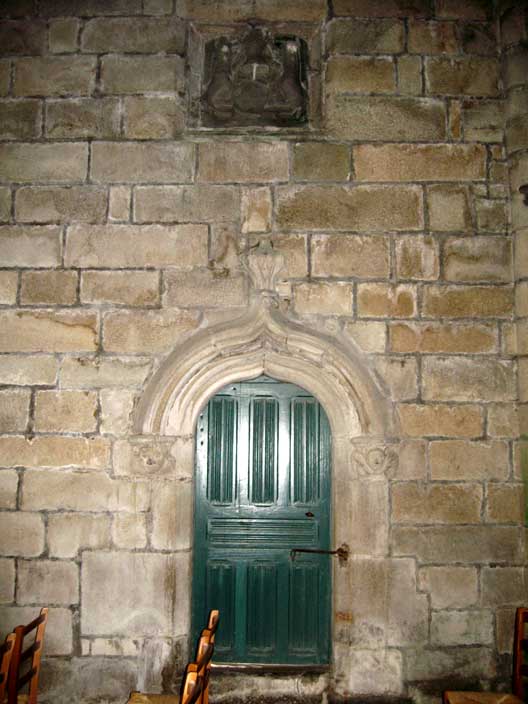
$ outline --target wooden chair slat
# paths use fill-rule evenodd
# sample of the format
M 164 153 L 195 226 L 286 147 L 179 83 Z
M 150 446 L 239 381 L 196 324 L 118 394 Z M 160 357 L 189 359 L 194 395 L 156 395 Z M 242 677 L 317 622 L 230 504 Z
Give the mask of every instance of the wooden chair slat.
M 48 607 L 43 607 L 40 612 L 39 616 L 28 624 L 19 626 L 15 630 L 15 640 L 8 678 L 8 704 L 17 704 L 21 688 L 28 686 L 27 704 L 36 704 L 44 635 L 48 617 Z M 22 675 L 20 673 L 21 664 L 27 660 L 31 662 L 30 670 Z M 30 645 L 24 648 L 24 639 L 35 630 L 34 640 Z

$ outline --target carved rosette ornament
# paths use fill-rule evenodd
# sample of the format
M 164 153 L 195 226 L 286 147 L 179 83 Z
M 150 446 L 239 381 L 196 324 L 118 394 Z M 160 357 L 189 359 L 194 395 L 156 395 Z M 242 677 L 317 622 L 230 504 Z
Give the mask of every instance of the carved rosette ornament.
M 351 450 L 351 463 L 356 471 L 358 479 L 371 480 L 386 480 L 392 478 L 397 471 L 399 458 L 395 447 L 391 445 L 373 444 L 365 444 L 353 443 Z

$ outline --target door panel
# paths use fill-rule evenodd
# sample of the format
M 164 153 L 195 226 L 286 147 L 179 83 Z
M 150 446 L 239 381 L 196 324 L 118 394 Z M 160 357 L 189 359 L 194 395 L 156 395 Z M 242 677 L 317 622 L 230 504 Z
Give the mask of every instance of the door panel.
M 331 439 L 328 421 L 319 403 L 300 388 L 263 377 L 258 380 L 231 385 L 214 397 L 200 416 L 197 432 L 197 466 L 193 586 L 193 634 L 196 639 L 210 608 L 220 608 L 221 622 L 217 638 L 217 661 L 268 663 L 326 663 L 329 657 L 330 603 L 330 568 L 328 555 L 301 553 L 292 561 L 290 554 L 292 547 L 329 550 L 330 462 Z

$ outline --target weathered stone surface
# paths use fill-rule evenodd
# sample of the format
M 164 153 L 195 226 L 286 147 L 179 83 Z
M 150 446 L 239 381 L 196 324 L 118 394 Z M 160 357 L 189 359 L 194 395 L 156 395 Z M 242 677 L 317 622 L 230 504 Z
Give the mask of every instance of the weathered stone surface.
M 49 33 L 48 38 L 50 53 L 76 53 L 78 46 L 78 39 L 80 24 L 78 19 L 74 18 L 59 18 L 61 19 L 51 20 L 49 24 Z
M 458 0 L 437 0 L 436 12 L 439 17 L 455 19 L 482 20 L 487 20 L 491 19 L 492 8 L 488 3 L 481 0 L 467 0 L 463 3 L 458 2 Z
M 489 401 L 507 401 L 515 398 L 515 376 L 511 361 L 502 360 L 474 359 L 462 357 L 440 358 L 424 358 L 423 375 L 423 397 L 428 400 L 445 401 L 453 400 L 464 401 L 484 400 Z
M 495 608 L 504 605 L 517 605 L 523 602 L 526 596 L 526 581 L 524 571 L 522 567 L 484 567 L 482 571 L 482 601 L 483 605 Z
M 63 183 L 82 180 L 86 177 L 88 160 L 88 148 L 86 144 L 74 143 L 47 144 L 31 143 L 13 143 L 9 144 L 0 144 L 0 183 L 13 182 L 21 183 L 55 181 Z
M 477 226 L 480 231 L 497 232 L 501 232 L 507 229 L 508 221 L 507 205 L 505 201 L 482 199 L 478 199 L 476 202 Z
M 222 273 L 216 274 L 213 270 L 194 270 L 190 272 L 167 271 L 164 280 L 165 285 L 164 304 L 168 306 L 197 307 L 195 306 L 220 307 L 241 306 L 247 302 L 247 287 L 246 278 L 240 274 L 226 275 Z
M 152 504 L 152 534 L 151 539 L 153 547 L 158 550 L 186 550 L 190 548 L 192 540 L 192 520 L 193 486 L 191 481 L 172 481 L 163 483 L 159 482 L 154 485 Z
M 81 283 L 80 294 L 81 302 L 95 304 L 113 304 L 131 306 L 151 306 L 159 304 L 159 272 L 149 271 L 83 271 L 81 275 Z
M 171 555 L 118 552 L 95 552 L 84 555 L 82 581 L 81 630 L 84 635 L 124 635 L 129 637 L 142 636 L 185 634 L 190 624 L 187 610 L 174 609 L 175 600 L 180 599 L 188 579 L 189 555 Z M 133 577 L 138 574 L 143 575 L 140 581 Z
M 427 236 L 402 236 L 396 239 L 396 265 L 397 275 L 399 279 L 427 280 L 437 279 L 439 275 L 439 248 L 438 243 L 433 237 Z
M 368 482 L 343 479 L 337 481 L 336 490 L 341 505 L 348 509 L 337 515 L 336 529 L 340 535 L 346 535 L 351 554 L 358 557 L 362 556 L 372 558 L 378 556 L 386 556 L 388 552 L 389 510 L 389 495 L 387 482 Z M 354 531 L 350 527 L 350 514 L 355 517 Z
M 511 654 L 513 649 L 515 615 L 516 609 L 513 607 L 507 607 L 495 609 L 497 642 L 497 651 L 502 654 L 505 653 Z
M 393 478 L 400 480 L 421 480 L 425 479 L 427 473 L 426 468 L 426 452 L 427 442 L 420 440 L 402 440 L 400 443 L 398 467 Z
M 14 96 L 86 96 L 91 94 L 95 86 L 96 68 L 96 62 L 94 58 L 83 56 L 55 56 L 53 57 L 29 58 L 17 59 L 15 63 L 16 70 L 15 75 Z
M 149 360 L 134 358 L 77 357 L 66 357 L 61 364 L 60 375 L 61 387 L 66 388 L 71 387 L 79 389 L 88 388 L 86 389 L 112 387 L 141 387 L 151 369 L 151 364 Z M 0 366 L 2 361 L 0 357 Z
M 182 479 L 182 475 L 178 468 L 178 460 L 173 452 L 174 440 L 157 438 L 134 438 L 118 441 L 114 444 L 113 463 L 116 475 L 132 477 L 157 478 L 162 477 Z M 186 479 L 190 478 L 184 475 Z
M 241 207 L 242 233 L 268 232 L 271 227 L 272 211 L 272 202 L 270 189 L 266 187 L 258 188 L 243 188 L 241 198 Z
M 27 426 L 29 409 L 29 392 L 25 390 L 4 389 L 6 390 L 0 390 L 0 432 L 6 433 L 13 432 L 24 432 Z
M 237 219 L 240 207 L 240 194 L 237 188 L 229 186 L 220 186 L 198 185 L 196 186 L 140 186 L 135 189 L 134 198 L 134 221 L 139 222 L 232 222 Z
M 0 603 L 9 603 L 14 601 L 15 571 L 15 561 L 12 559 L 0 559 Z
M 94 19 L 87 22 L 84 29 L 81 42 L 82 50 L 88 53 L 156 53 L 160 52 L 175 53 L 183 53 L 185 38 L 185 28 L 182 23 L 164 18 L 116 18 Z
M 294 305 L 295 309 L 298 314 L 335 315 L 350 315 L 352 311 L 353 285 L 344 283 L 321 283 L 309 283 L 296 285 L 294 289 Z
M 44 226 L 14 226 L 6 225 L 0 227 L 0 259 L 4 266 L 21 267 L 41 266 L 39 267 L 54 266 L 60 265 L 61 239 L 61 232 L 58 227 Z
M 95 432 L 97 425 L 97 396 L 94 392 L 82 391 L 64 391 L 37 391 L 35 398 L 35 429 L 40 432 Z
M 370 353 L 380 353 L 385 351 L 386 335 L 386 325 L 384 322 L 372 321 L 347 322 L 344 327 L 345 331 L 359 347 L 363 352 Z
M 483 317 L 495 317 L 502 318 L 510 316 L 513 309 L 513 292 L 511 287 L 485 286 L 431 286 L 426 287 L 424 291 L 423 312 L 426 316 L 458 318 Z
M 20 561 L 18 568 L 17 601 L 20 604 L 42 603 L 56 605 L 62 605 L 78 603 L 79 599 L 79 572 L 78 567 L 75 563 L 46 560 Z
M 42 187 L 36 188 L 27 186 L 17 190 L 15 200 L 15 214 L 18 222 L 34 222 L 43 223 L 63 221 L 74 221 L 94 223 L 103 221 L 106 215 L 106 192 L 101 188 L 89 186 L 57 187 Z
M 508 445 L 502 441 L 478 442 L 450 441 L 431 442 L 430 449 L 431 478 L 435 480 L 488 480 L 507 479 L 509 472 Z
M 476 236 L 471 238 L 451 238 L 447 240 L 444 253 L 445 263 L 445 278 L 454 281 L 495 281 L 507 283 L 511 280 L 512 255 L 510 238 L 502 237 Z
M 110 138 L 120 136 L 120 108 L 118 99 L 108 98 L 104 99 L 78 98 L 77 99 L 51 100 L 46 100 L 46 119 L 45 126 L 46 136 L 50 138 L 71 138 L 75 139 L 90 138 Z
M 61 513 L 59 514 L 51 514 L 48 518 L 48 531 L 47 536 L 50 556 L 57 558 L 74 558 L 78 556 L 80 550 L 87 549 L 102 549 L 110 547 L 110 517 L 105 515 L 83 515 L 72 513 Z
M 197 328 L 199 324 L 199 315 L 190 311 L 169 310 L 164 312 L 153 311 L 131 312 L 112 312 L 105 315 L 103 322 L 103 344 L 105 351 L 129 354 L 150 352 L 156 353 L 168 351 L 186 334 Z
M 304 181 L 321 181 L 348 180 L 350 169 L 350 151 L 347 145 L 322 142 L 302 142 L 294 144 L 293 151 L 292 176 L 295 180 Z
M 128 14 L 132 15 L 141 14 L 141 4 L 140 0 L 42 0 L 40 7 L 40 11 L 43 16 L 66 16 L 83 14 L 82 16 L 89 17 L 103 15 L 119 15 Z
M 352 96 L 341 94 L 330 96 L 327 102 L 327 128 L 331 134 L 345 139 L 356 140 L 382 141 L 386 140 L 419 142 L 424 140 L 439 141 L 445 138 L 445 108 L 441 101 L 410 98 Z
M 378 374 L 387 388 L 392 399 L 401 401 L 406 400 L 416 400 L 418 393 L 417 368 L 416 360 L 411 358 L 403 359 L 399 356 L 395 357 L 387 357 L 389 356 L 376 359 L 375 367 Z
M 147 538 L 146 519 L 144 514 L 121 513 L 115 516 L 112 525 L 112 537 L 114 545 L 119 548 L 132 550 L 145 548 L 147 544 Z
M 422 88 L 422 80 L 421 61 L 420 57 L 404 55 L 398 58 L 398 84 L 399 92 L 404 95 L 421 95 L 423 91 Z
M 71 305 L 77 303 L 77 291 L 78 275 L 76 271 L 58 270 L 42 270 L 22 272 L 20 292 L 20 303 L 25 304 Z
M 483 180 L 486 175 L 486 151 L 482 145 L 418 145 L 400 144 L 378 145 L 363 144 L 353 147 L 354 166 L 356 178 L 360 180 L 377 181 L 438 181 Z
M 132 56 L 111 55 L 103 57 L 101 64 L 101 76 L 102 92 L 109 94 L 138 94 L 146 92 L 173 92 L 183 84 L 183 74 L 184 68 L 182 58 L 175 56 Z
M 312 272 L 314 276 L 352 276 L 362 278 L 374 278 L 387 277 L 389 273 L 389 240 L 385 237 L 369 237 L 345 235 L 328 236 L 320 235 L 312 238 L 311 256 L 312 260 Z
M 430 229 L 442 232 L 451 231 L 466 232 L 472 229 L 472 219 L 468 189 L 459 185 L 431 185 L 427 189 L 427 202 L 429 214 Z M 485 156 L 484 158 L 482 174 L 485 174 Z
M 91 178 L 97 182 L 116 182 L 126 181 L 134 183 L 148 182 L 169 183 L 189 182 L 192 177 L 194 165 L 194 148 L 192 144 L 179 142 L 164 144 L 154 144 L 135 142 L 118 143 L 114 142 L 95 142 L 92 147 Z
M 336 644 L 335 648 L 336 664 L 336 674 L 346 691 L 351 691 L 358 694 L 389 695 L 396 695 L 401 693 L 402 672 L 403 665 L 401 652 L 395 649 L 351 650 L 349 644 Z
M 138 655 L 139 649 L 139 643 L 135 640 L 123 638 L 107 638 L 109 639 L 94 638 L 91 642 L 91 656 L 116 657 L 134 657 Z M 119 519 L 124 518 L 121 515 Z
M 14 470 L 2 469 L 0 475 L 0 508 L 5 509 L 17 509 L 17 504 L 18 478 L 18 473 Z
M 132 414 L 136 395 L 133 391 L 117 389 L 103 389 L 100 393 L 100 399 L 101 409 L 100 413 L 101 421 L 100 429 L 101 433 L 108 433 L 114 435 L 125 435 L 130 431 L 132 423 Z
M 6 55 L 36 55 L 44 53 L 46 46 L 46 23 L 33 17 L 31 20 L 4 20 L 0 26 L 0 45 L 2 48 L 2 53 Z
M 246 0 L 222 0 L 221 2 L 208 0 L 183 0 L 178 6 L 177 11 L 179 16 L 188 19 L 210 22 L 230 22 L 255 18 L 273 21 L 296 21 L 317 22 L 323 20 L 326 14 L 326 3 L 322 0 L 306 3 L 302 0 L 294 0 L 285 7 L 279 0 L 257 0 L 253 2 Z
M 506 404 L 492 404 L 488 410 L 488 435 L 491 437 L 517 437 L 520 433 L 520 419 L 516 405 L 511 403 Z
M 449 353 L 469 353 L 496 352 L 498 345 L 498 331 L 495 325 L 466 323 L 462 324 L 444 323 L 398 323 L 390 326 L 389 330 L 390 342 L 390 348 L 393 352 L 406 353 L 412 352 Z
M 335 0 L 334 11 L 336 15 L 344 15 L 366 17 L 421 17 L 430 15 L 430 6 L 428 0 L 379 0 L 379 2 L 372 3 L 368 0 Z
M 524 85 L 526 82 L 526 72 L 528 61 L 526 54 L 525 48 L 521 46 L 516 50 L 506 53 L 504 67 L 504 80 L 505 88 L 509 89 L 517 85 Z
M 502 101 L 469 101 L 464 103 L 463 114 L 464 136 L 466 141 L 493 142 L 499 142 L 503 140 L 504 122 L 504 105 Z
M 0 222 L 6 222 L 10 220 L 11 216 L 11 201 L 12 203 L 11 191 L 9 187 L 0 187 Z
M 425 69 L 427 91 L 431 94 L 483 96 L 498 96 L 498 61 L 494 58 L 473 57 L 455 58 L 444 58 L 437 57 L 426 60 Z
M 160 267 L 173 266 L 183 269 L 207 265 L 207 244 L 208 236 L 207 227 L 202 225 L 147 225 L 143 226 L 113 225 L 89 227 L 79 225 L 69 227 L 66 244 L 65 260 L 67 266 L 105 268 L 118 267 Z
M 392 59 L 385 57 L 381 58 L 371 57 L 341 56 L 332 58 L 327 62 L 326 81 L 326 88 L 328 92 L 362 93 L 395 93 L 395 78 L 394 65 Z
M 421 20 L 411 20 L 409 23 L 409 28 L 408 49 L 410 54 L 457 54 L 459 50 L 457 38 L 454 24 L 450 22 L 427 21 Z
M 4 0 L 0 9 L 0 17 L 5 18 L 13 17 L 12 18 L 24 17 L 30 15 L 34 10 L 34 0 Z
M 69 608 L 51 607 L 48 614 L 48 620 L 45 635 L 46 656 L 71 655 L 73 646 L 72 639 L 72 614 Z M 3 606 L 0 610 L 0 622 L 2 626 L 1 636 L 2 638 L 9 632 L 22 623 L 28 623 L 35 618 L 36 612 L 35 606 Z
M 144 483 L 138 482 L 132 483 L 121 480 L 113 480 L 104 473 L 98 472 L 83 472 L 63 470 L 57 471 L 51 469 L 45 472 L 38 470 L 27 470 L 24 475 L 22 509 L 76 511 L 126 511 L 130 512 L 147 510 L 149 497 L 147 488 Z
M 388 574 L 388 600 L 387 604 L 388 636 L 387 640 L 390 646 L 408 646 L 427 641 L 428 621 L 428 606 L 426 596 L 417 594 L 416 589 L 416 568 L 414 560 L 392 560 Z M 412 594 L 412 599 L 402 599 L 401 594 Z
M 392 518 L 397 523 L 440 524 L 476 523 L 480 521 L 480 514 L 483 496 L 482 488 L 474 485 L 455 484 L 449 485 L 435 485 L 412 482 L 395 483 L 392 488 Z
M 476 405 L 458 405 L 454 406 L 427 404 L 429 405 L 400 404 L 398 411 L 403 434 L 412 437 L 430 436 L 477 437 L 481 435 L 483 426 L 482 410 Z
M 20 355 L 4 355 L 0 355 L 0 383 L 23 386 L 30 385 L 53 385 L 57 379 L 58 362 L 55 357 L 43 355 L 36 356 Z
M 30 467 L 60 467 L 64 466 L 89 467 L 96 469 L 103 469 L 108 465 L 110 454 L 110 446 L 108 440 L 98 437 L 85 438 L 64 436 L 39 436 L 29 439 L 19 436 L 0 437 L 0 446 L 2 453 L 2 466 L 11 467 L 23 466 Z
M 14 271 L 0 271 L 0 303 L 6 305 L 13 305 L 16 301 L 18 282 L 18 272 Z
M 15 312 L 7 310 L 0 312 L 0 325 L 4 333 L 0 341 L 0 352 L 59 352 L 92 351 L 97 347 L 97 319 L 94 313 L 82 311 L 48 311 L 35 309 Z
M 468 563 L 475 562 L 489 562 L 506 563 L 517 562 L 521 556 L 521 548 L 520 533 L 518 528 L 507 526 L 447 526 L 443 527 L 433 526 L 417 527 L 397 526 L 391 531 L 394 555 L 408 555 L 415 556 L 422 562 Z
M 184 107 L 179 98 L 171 97 L 130 96 L 124 99 L 124 136 L 129 139 L 168 139 L 173 138 L 185 128 L 185 116 Z
M 277 189 L 277 219 L 279 227 L 292 229 L 382 231 L 392 230 L 401 231 L 417 230 L 423 228 L 423 214 L 421 193 L 417 186 L 317 186 L 281 187 Z M 380 202 L 385 206 L 380 209 Z
M 21 511 L 17 512 L 0 512 L 0 525 L 2 537 L 2 551 L 4 556 L 36 557 L 41 554 L 44 549 L 44 531 L 45 533 L 43 518 L 39 514 Z
M 109 221 L 128 221 L 130 217 L 131 191 L 131 187 L 127 186 L 111 186 L 109 194 L 108 217 Z
M 327 26 L 327 48 L 330 53 L 345 54 L 369 54 L 376 53 L 385 54 L 402 52 L 404 47 L 404 27 L 402 21 L 385 19 L 379 20 L 368 20 L 356 19 L 334 19 Z
M 511 523 L 522 524 L 524 517 L 525 492 L 522 484 L 512 485 L 494 485 L 490 484 L 488 489 L 487 504 L 487 520 L 491 522 L 504 523 Z
M 198 180 L 204 182 L 265 182 L 288 181 L 288 150 L 287 143 L 283 142 L 268 143 L 264 142 L 204 142 L 199 145 L 199 165 Z
M 431 566 L 420 569 L 418 576 L 418 583 L 420 590 L 430 593 L 432 608 L 437 609 L 464 608 L 476 605 L 478 598 L 478 576 L 476 568 L 472 567 L 452 566 Z
M 42 121 L 40 101 L 34 100 L 2 100 L 0 103 L 0 139 L 12 139 L 19 140 L 38 138 L 41 132 L 41 121 Z
M 414 285 L 404 284 L 395 285 L 380 283 L 358 284 L 357 294 L 358 316 L 363 317 L 379 317 L 402 318 L 414 317 L 416 313 L 416 289 Z
M 6 96 L 9 91 L 11 68 L 11 62 L 8 60 L 0 60 L 0 96 Z
M 432 614 L 431 631 L 431 644 L 445 646 L 468 645 L 491 645 L 493 641 L 493 615 L 490 610 L 471 611 L 437 612 Z

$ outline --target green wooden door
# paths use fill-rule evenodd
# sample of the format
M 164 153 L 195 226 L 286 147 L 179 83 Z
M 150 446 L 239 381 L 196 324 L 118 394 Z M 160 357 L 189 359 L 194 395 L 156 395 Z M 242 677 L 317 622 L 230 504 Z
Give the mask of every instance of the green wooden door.
M 323 664 L 329 661 L 330 605 L 330 557 L 323 554 L 297 553 L 292 560 L 291 548 L 329 549 L 330 501 L 330 430 L 326 415 L 318 402 L 299 387 L 262 377 L 257 380 L 229 385 L 211 400 L 200 416 L 197 429 L 197 478 L 196 483 L 193 586 L 193 637 L 197 638 L 211 607 L 220 609 L 221 619 L 215 650 L 215 661 L 244 663 Z

